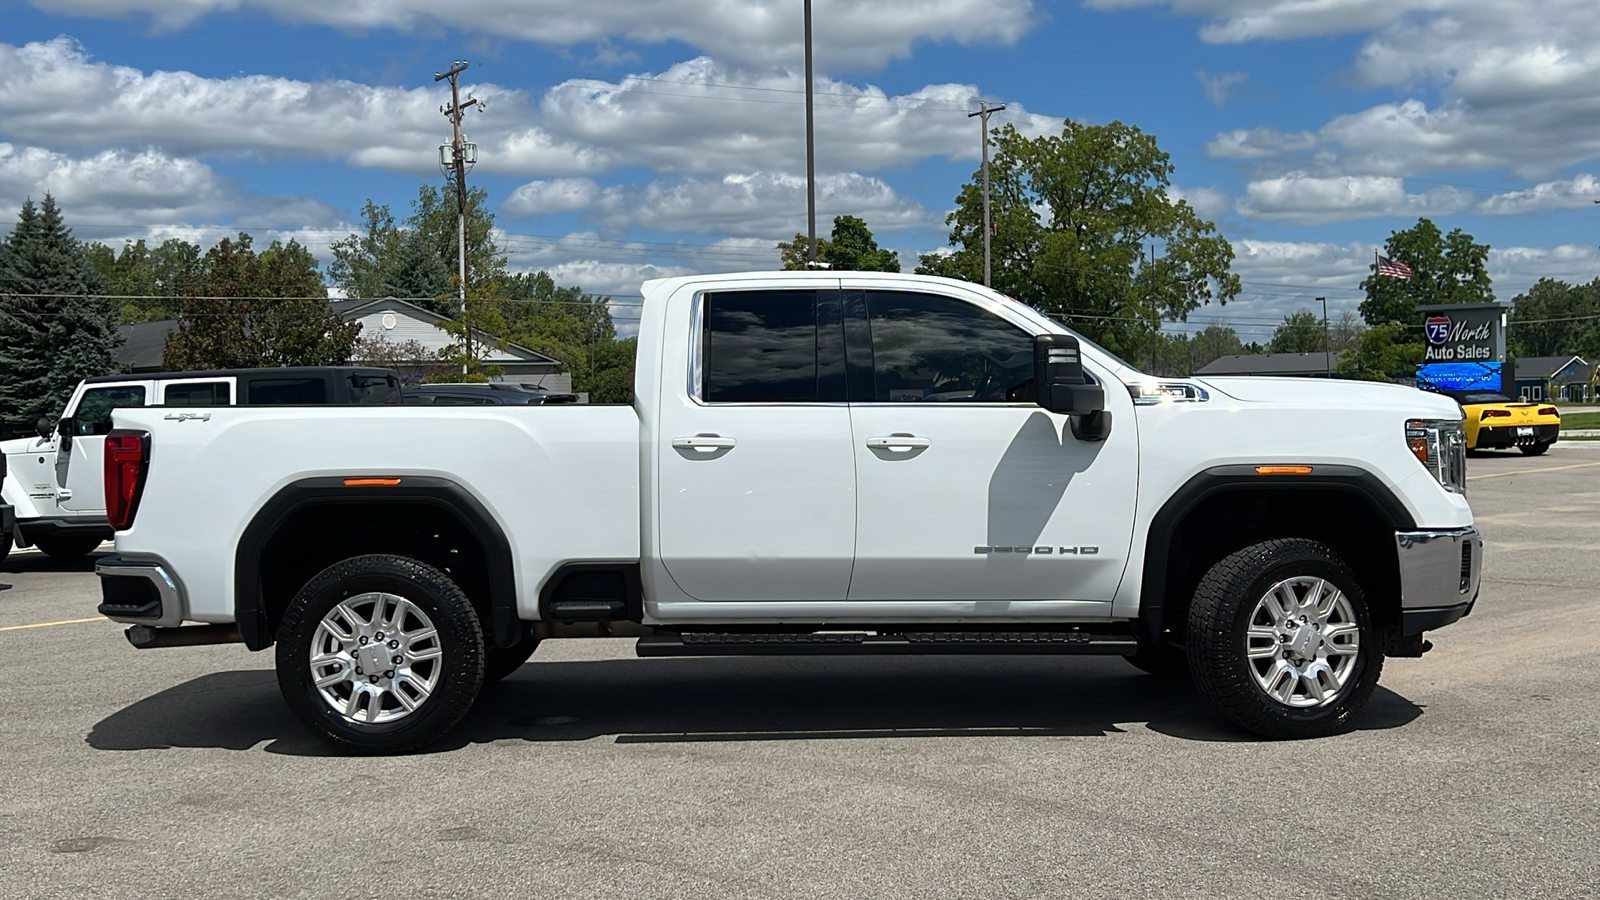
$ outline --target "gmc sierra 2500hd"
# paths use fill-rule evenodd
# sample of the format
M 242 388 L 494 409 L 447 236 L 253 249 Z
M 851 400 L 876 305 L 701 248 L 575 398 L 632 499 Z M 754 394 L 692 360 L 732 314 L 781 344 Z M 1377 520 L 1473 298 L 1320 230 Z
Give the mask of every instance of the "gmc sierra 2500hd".
M 1315 737 L 1345 728 L 1374 691 L 1385 656 L 1420 656 L 1424 634 L 1466 615 L 1477 597 L 1482 549 L 1465 496 L 1461 410 L 1450 400 L 1397 385 L 1238 378 L 1165 380 L 1148 377 L 1025 305 L 973 284 L 901 274 L 786 272 L 677 278 L 646 282 L 632 406 L 218 408 L 179 418 L 158 409 L 117 408 L 105 452 L 107 505 L 117 553 L 99 562 L 104 614 L 128 625 L 132 644 L 150 647 L 237 640 L 258 651 L 274 645 L 282 696 L 307 728 L 348 752 L 399 753 L 428 746 L 461 719 L 485 684 L 515 671 L 546 636 L 635 637 L 638 655 L 970 653 L 1119 654 L 1149 672 L 1190 675 L 1224 718 L 1265 738 Z

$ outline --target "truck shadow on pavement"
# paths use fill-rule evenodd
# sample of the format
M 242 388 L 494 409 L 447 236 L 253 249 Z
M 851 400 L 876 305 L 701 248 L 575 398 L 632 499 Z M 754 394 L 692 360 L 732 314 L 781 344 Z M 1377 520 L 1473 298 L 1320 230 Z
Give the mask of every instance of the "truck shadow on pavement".
M 1101 736 L 1146 727 L 1166 736 L 1195 741 L 1252 741 L 1256 739 L 1219 719 L 1190 684 L 1143 675 L 1117 659 L 927 657 L 858 659 L 812 657 L 531 662 L 510 678 L 485 690 L 471 712 L 432 752 L 498 741 L 578 741 L 609 737 L 618 743 L 826 740 L 869 738 Z M 267 742 L 267 751 L 295 755 L 325 755 L 329 749 L 305 732 L 283 704 L 272 671 L 258 670 L 211 673 L 139 701 L 96 723 L 86 741 L 97 750 L 131 750 L 191 747 L 247 750 Z M 1359 730 L 1396 728 L 1417 719 L 1422 708 L 1380 686 L 1356 724 Z

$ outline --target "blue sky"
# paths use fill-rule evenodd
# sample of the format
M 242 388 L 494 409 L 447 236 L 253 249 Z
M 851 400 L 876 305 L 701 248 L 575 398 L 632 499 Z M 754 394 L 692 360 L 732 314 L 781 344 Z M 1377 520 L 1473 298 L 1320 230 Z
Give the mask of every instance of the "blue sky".
M 295 237 L 324 255 L 369 198 L 404 212 L 422 179 L 437 178 L 435 145 L 449 137 L 433 75 L 460 57 L 473 63 L 464 81 L 489 107 L 466 122 L 482 158 L 470 181 L 489 189 L 514 269 L 548 269 L 561 281 L 603 293 L 631 293 L 645 276 L 774 266 L 773 243 L 805 228 L 799 0 L 472 1 L 327 4 L 313 0 L 39 0 L 0 3 L 0 204 L 53 191 L 81 237 L 109 241 L 177 235 L 208 242 L 241 227 L 263 237 Z M 1272 321 L 1324 294 L 1335 311 L 1353 307 L 1375 244 L 1423 214 L 1491 243 L 1497 289 L 1506 300 L 1542 275 L 1584 281 L 1600 275 L 1600 178 L 1600 7 L 1591 0 L 1104 0 L 1053 3 L 1024 0 L 817 0 L 819 231 L 839 212 L 859 215 L 908 262 L 945 242 L 944 215 L 977 162 L 978 126 L 963 115 L 980 97 L 1010 107 L 997 117 L 1033 134 L 1055 130 L 1064 116 L 1098 124 L 1117 118 L 1154 133 L 1175 162 L 1174 188 L 1233 240 L 1246 295 L 1195 319 L 1234 323 L 1247 339 L 1264 337 Z

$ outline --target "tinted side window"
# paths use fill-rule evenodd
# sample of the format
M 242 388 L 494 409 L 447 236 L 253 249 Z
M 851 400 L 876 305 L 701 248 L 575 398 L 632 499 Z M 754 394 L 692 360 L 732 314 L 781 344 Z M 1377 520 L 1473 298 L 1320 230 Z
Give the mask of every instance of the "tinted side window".
M 400 389 L 395 377 L 379 374 L 352 374 L 350 378 L 352 393 L 351 401 L 357 404 L 370 405 L 396 404 L 400 402 Z
M 794 402 L 843 401 L 844 397 L 844 370 L 842 324 L 837 291 L 793 290 L 718 292 L 705 296 L 702 398 L 710 402 Z
M 164 405 L 173 406 L 226 406 L 231 404 L 231 386 L 226 382 L 199 382 L 195 383 L 168 384 L 164 387 L 163 400 Z
M 907 292 L 867 291 L 867 306 L 873 354 L 874 400 L 881 402 L 1032 402 L 1033 339 L 1021 329 L 969 303 L 937 295 Z
M 111 429 L 111 411 L 116 408 L 141 407 L 145 405 L 145 390 L 143 386 L 120 386 L 114 387 L 94 388 L 87 390 L 82 397 L 73 418 L 74 434 L 81 436 L 88 435 L 106 435 Z
M 278 405 L 323 404 L 328 402 L 326 380 L 319 378 L 281 378 L 255 380 L 248 383 L 246 403 L 254 405 Z
M 432 405 L 493 405 L 493 399 L 486 397 L 444 394 L 438 394 L 433 397 Z

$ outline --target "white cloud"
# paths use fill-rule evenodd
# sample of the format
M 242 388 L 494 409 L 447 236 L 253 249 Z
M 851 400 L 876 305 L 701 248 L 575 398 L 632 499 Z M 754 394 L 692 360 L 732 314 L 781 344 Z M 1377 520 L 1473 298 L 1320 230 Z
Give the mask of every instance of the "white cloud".
M 1208 220 L 1215 221 L 1233 210 L 1234 199 L 1224 191 L 1211 187 L 1200 186 L 1187 188 L 1171 184 L 1167 189 L 1168 196 L 1175 200 L 1184 200 L 1201 217 Z
M 679 41 L 744 66 L 798 65 L 803 53 L 801 5 L 791 0 L 629 0 L 625 2 L 573 3 L 568 0 L 460 0 L 446 5 L 430 0 L 363 0 L 333 4 L 321 0 L 30 0 L 38 8 L 74 14 L 123 18 L 134 12 L 150 15 L 161 28 L 180 28 L 205 15 L 257 8 L 288 22 L 325 25 L 347 30 L 393 29 L 403 31 L 465 30 L 498 38 L 514 38 L 552 46 L 597 42 L 603 55 L 613 39 L 645 44 Z M 813 19 L 815 52 L 820 65 L 833 69 L 869 70 L 908 56 L 917 41 L 1010 45 L 1039 20 L 1030 0 L 838 0 L 822 5 Z
M 437 171 L 437 146 L 450 133 L 437 108 L 449 95 L 440 87 L 395 88 L 342 81 L 309 82 L 266 76 L 211 79 L 184 72 L 152 72 L 94 61 L 76 41 L 61 39 L 18 46 L 0 44 L 0 117 L 9 138 L 44 146 L 92 149 L 151 145 L 177 156 L 228 155 L 343 159 L 353 165 L 429 175 Z M 686 172 L 744 171 L 756 160 L 767 170 L 799 171 L 804 162 L 802 78 L 789 72 L 740 73 L 702 56 L 661 72 L 612 82 L 574 78 L 537 97 L 487 83 L 469 86 L 490 111 L 468 117 L 466 134 L 479 145 L 480 172 L 545 178 L 590 175 L 632 165 Z M 928 157 L 977 158 L 979 145 L 973 126 L 962 114 L 982 96 L 974 85 L 929 85 L 904 95 L 888 96 L 881 89 L 821 78 L 817 87 L 817 161 L 822 173 L 911 165 Z M 1029 135 L 1057 130 L 1061 122 L 1014 105 L 993 122 L 1012 123 Z
M 1545 209 L 1571 209 L 1590 208 L 1600 197 L 1600 179 L 1584 173 L 1571 179 L 1541 183 L 1529 189 L 1498 194 L 1488 198 L 1478 205 L 1478 211 L 1485 214 L 1500 215 L 1516 214 Z
M 1441 186 L 1422 194 L 1407 193 L 1401 178 L 1385 176 L 1351 176 L 1317 177 L 1301 172 L 1293 172 L 1283 177 L 1251 181 L 1236 206 L 1239 213 L 1256 219 L 1297 224 L 1312 224 L 1379 216 L 1445 215 L 1462 210 L 1473 203 L 1471 195 L 1451 187 Z
M 1566 244 L 1547 248 L 1514 246 L 1491 249 L 1488 266 L 1497 297 L 1503 301 L 1509 301 L 1516 295 L 1525 291 L 1540 278 L 1555 278 L 1575 284 L 1590 282 L 1600 275 L 1600 257 L 1594 247 Z
M 1256 159 L 1276 158 L 1314 149 L 1324 174 L 1414 174 L 1425 171 L 1509 168 L 1528 178 L 1600 156 L 1600 132 L 1589 126 L 1600 117 L 1600 17 L 1592 0 L 1222 0 L 1096 0 L 1103 7 L 1161 3 L 1180 13 L 1213 17 L 1201 36 L 1214 41 L 1277 39 L 1369 31 L 1351 70 L 1357 84 L 1413 94 L 1428 86 L 1437 88 L 1438 100 L 1430 104 L 1413 96 L 1336 117 L 1318 130 L 1291 136 L 1267 127 L 1220 134 L 1208 149 L 1216 156 Z
M 538 181 L 517 189 L 501 211 L 511 217 L 579 210 L 584 221 L 602 225 L 608 233 L 621 233 L 636 225 L 658 231 L 755 237 L 769 242 L 789 238 L 805 228 L 806 182 L 803 177 L 778 173 L 755 173 L 651 182 L 643 186 L 617 185 L 601 189 L 592 182 L 557 185 Z M 834 216 L 848 214 L 863 218 L 876 233 L 937 224 L 937 215 L 913 200 L 902 197 L 881 180 L 857 174 L 819 176 L 817 183 L 817 216 L 819 228 L 825 234 Z
M 1211 73 L 1201 70 L 1196 73 L 1197 78 L 1201 81 L 1205 95 L 1214 105 L 1221 106 L 1228 101 L 1236 88 L 1248 80 L 1248 73 L 1238 71 L 1217 73 Z
M 512 218 L 528 218 L 543 215 L 583 210 L 591 207 L 600 196 L 600 187 L 594 180 L 586 178 L 562 178 L 547 180 L 537 180 L 520 186 L 513 191 L 502 204 L 501 213 Z
M 96 239 L 102 230 L 154 223 L 230 220 L 236 228 L 258 228 L 290 224 L 325 225 L 340 221 L 340 215 L 329 206 L 308 198 L 262 196 L 241 192 L 238 185 L 197 160 L 171 157 L 154 150 L 110 150 L 78 157 L 43 149 L 0 142 L 0 209 L 16 209 L 26 197 L 39 198 L 48 191 L 58 200 L 81 238 Z

